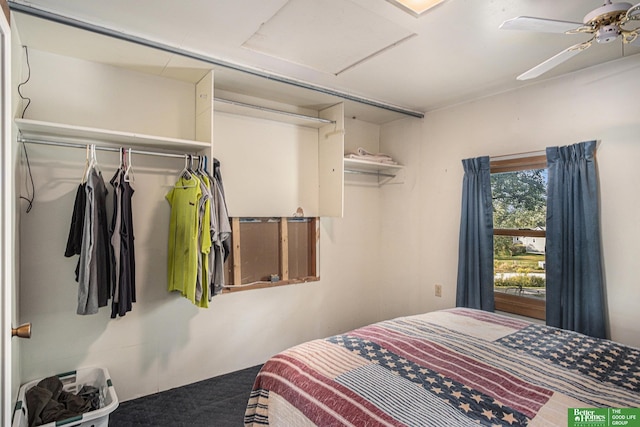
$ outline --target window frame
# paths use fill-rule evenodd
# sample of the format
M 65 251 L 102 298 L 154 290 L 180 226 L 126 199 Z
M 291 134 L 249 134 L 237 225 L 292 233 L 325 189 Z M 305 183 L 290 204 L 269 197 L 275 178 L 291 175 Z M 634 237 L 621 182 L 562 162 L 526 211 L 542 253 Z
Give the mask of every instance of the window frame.
M 494 298 L 496 310 L 542 320 L 546 320 L 546 300 L 539 300 L 534 298 L 515 295 L 509 295 L 505 293 L 495 292 L 494 286 Z M 525 170 L 542 169 L 547 169 L 547 164 L 546 155 L 533 154 L 531 155 L 508 156 L 499 160 L 495 159 L 490 159 L 490 174 L 508 172 L 513 172 Z M 493 236 L 528 237 L 542 237 L 546 238 L 546 230 L 518 229 L 493 228 Z
M 309 222 L 308 251 L 310 275 L 302 277 L 289 278 L 289 238 L 288 225 L 290 219 L 301 219 L 299 218 L 279 217 L 278 229 L 279 265 L 279 280 L 275 281 L 262 280 L 246 284 L 242 284 L 242 252 L 241 217 L 232 217 L 231 222 L 232 233 L 231 244 L 231 255 L 225 265 L 225 269 L 230 269 L 229 280 L 231 284 L 226 285 L 221 293 L 228 293 L 256 289 L 269 288 L 294 284 L 320 281 L 319 268 L 319 246 L 320 242 L 319 217 L 305 217 Z

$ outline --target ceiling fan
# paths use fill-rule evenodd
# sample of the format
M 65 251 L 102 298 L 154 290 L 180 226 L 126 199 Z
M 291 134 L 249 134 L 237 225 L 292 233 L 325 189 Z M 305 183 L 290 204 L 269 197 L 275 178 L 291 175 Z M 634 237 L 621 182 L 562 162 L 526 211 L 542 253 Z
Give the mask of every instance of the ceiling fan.
M 595 42 L 600 43 L 609 43 L 622 36 L 623 43 L 640 47 L 640 27 L 629 29 L 623 27 L 633 21 L 640 21 L 640 3 L 634 6 L 627 2 L 613 3 L 609 0 L 605 0 L 604 5 L 588 13 L 584 18 L 582 23 L 524 16 L 517 17 L 503 22 L 500 28 L 505 29 L 521 30 L 552 33 L 578 34 L 585 33 L 594 35 L 588 41 L 576 44 L 564 50 L 522 74 L 517 77 L 518 80 L 526 80 L 535 78 L 550 70 L 588 48 Z

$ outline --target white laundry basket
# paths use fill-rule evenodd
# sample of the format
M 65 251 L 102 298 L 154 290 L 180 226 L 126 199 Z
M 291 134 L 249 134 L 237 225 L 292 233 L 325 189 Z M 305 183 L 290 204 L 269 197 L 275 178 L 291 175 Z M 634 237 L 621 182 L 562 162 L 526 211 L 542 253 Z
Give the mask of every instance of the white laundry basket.
M 119 403 L 116 393 L 106 368 L 83 368 L 77 370 L 57 375 L 63 384 L 63 390 L 76 394 L 85 385 L 93 386 L 99 389 L 101 405 L 99 409 L 85 413 L 78 416 L 41 425 L 47 427 L 63 426 L 68 427 L 108 427 L 109 414 L 117 408 Z M 43 379 L 39 379 L 23 384 L 20 388 L 13 415 L 12 427 L 28 427 L 28 411 L 25 398 L 26 391 L 33 387 Z

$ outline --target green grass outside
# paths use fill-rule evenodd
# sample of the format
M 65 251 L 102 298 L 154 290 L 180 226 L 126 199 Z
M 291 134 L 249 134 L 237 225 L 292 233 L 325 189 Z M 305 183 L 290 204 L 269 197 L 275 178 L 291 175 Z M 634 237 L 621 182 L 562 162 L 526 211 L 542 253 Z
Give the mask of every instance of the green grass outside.
M 546 257 L 542 254 L 533 254 L 525 253 L 527 254 L 513 255 L 515 256 L 507 255 L 494 255 L 494 273 L 523 273 L 544 272 L 544 269 L 540 268 L 538 264 L 539 261 L 544 261 Z
M 526 253 L 517 255 L 494 255 L 494 273 L 516 273 L 519 275 L 505 278 L 498 278 L 494 279 L 494 286 L 497 288 L 517 288 L 521 289 L 530 288 L 544 288 L 546 284 L 544 277 L 532 276 L 527 275 L 527 273 L 543 273 L 544 269 L 538 266 L 538 262 L 546 260 L 544 255 Z

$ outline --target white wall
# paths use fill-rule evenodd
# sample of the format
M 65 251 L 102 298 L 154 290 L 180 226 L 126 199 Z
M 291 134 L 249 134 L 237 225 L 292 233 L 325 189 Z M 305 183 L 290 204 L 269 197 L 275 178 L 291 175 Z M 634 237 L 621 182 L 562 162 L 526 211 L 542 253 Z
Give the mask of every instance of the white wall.
M 381 300 L 405 301 L 405 310 L 391 304 L 388 312 L 398 311 L 415 312 L 454 306 L 457 270 L 457 259 L 462 177 L 461 159 L 485 155 L 500 155 L 542 150 L 549 146 L 566 145 L 593 139 L 601 141 L 597 152 L 601 199 L 601 226 L 607 298 L 612 339 L 640 348 L 640 311 L 636 308 L 640 297 L 635 244 L 640 238 L 640 194 L 637 190 L 640 183 L 637 164 L 640 157 L 640 118 L 636 107 L 640 90 L 640 57 L 637 56 L 606 64 L 542 83 L 534 83 L 517 90 L 428 113 L 420 127 L 408 118 L 382 127 L 381 150 L 392 152 L 416 174 L 401 188 L 384 188 L 382 225 L 392 256 L 384 271 L 386 284 L 381 291 Z M 434 283 L 443 284 L 443 298 L 434 297 Z
M 77 259 L 63 256 L 69 229 L 75 193 L 84 168 L 85 150 L 28 145 L 31 168 L 36 187 L 36 197 L 32 212 L 23 215 L 20 227 L 20 320 L 33 322 L 33 337 L 22 345 L 22 382 L 84 366 L 100 366 L 109 369 L 120 400 L 126 400 L 261 363 L 273 354 L 300 342 L 341 332 L 378 320 L 377 269 L 379 262 L 378 235 L 380 194 L 376 186 L 352 185 L 345 189 L 345 216 L 341 219 L 321 219 L 320 282 L 241 292 L 216 296 L 209 309 L 198 309 L 185 299 L 166 290 L 166 260 L 169 207 L 164 198 L 182 167 L 182 160 L 139 156 L 134 156 L 135 176 L 133 206 L 136 259 L 137 300 L 131 313 L 122 318 L 110 319 L 107 307 L 92 316 L 76 316 L 77 285 L 73 278 Z M 31 50 L 32 79 L 24 92 L 34 100 L 25 117 L 46 120 L 188 138 L 193 121 L 192 90 L 189 85 Z M 110 179 L 118 162 L 115 153 L 98 152 L 98 161 L 105 177 Z M 356 139 L 373 134 L 377 137 L 377 126 L 360 124 L 351 141 L 355 145 L 369 144 Z M 226 170 L 222 164 L 224 177 L 238 172 L 256 180 L 253 169 Z M 273 143 L 267 131 L 262 137 L 267 144 Z M 143 111 L 147 99 L 152 99 L 149 111 Z
M 227 205 L 231 216 L 241 217 L 260 216 L 292 216 L 298 207 L 302 207 L 307 216 L 317 216 L 319 211 L 318 200 L 318 192 L 308 190 L 318 188 L 318 129 L 219 112 L 215 112 L 214 127 L 214 142 L 216 157 L 224 167 L 224 171 L 231 171 L 224 180 L 227 197 Z
M 127 70 L 41 51 L 29 49 L 29 60 L 32 78 L 22 88 L 22 94 L 32 99 L 24 118 L 75 125 L 124 131 L 174 138 L 195 139 L 195 86 L 189 83 Z M 23 66 L 26 70 L 26 61 L 23 54 Z

